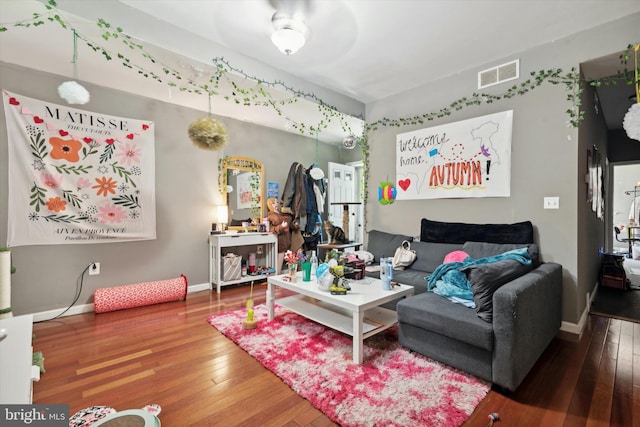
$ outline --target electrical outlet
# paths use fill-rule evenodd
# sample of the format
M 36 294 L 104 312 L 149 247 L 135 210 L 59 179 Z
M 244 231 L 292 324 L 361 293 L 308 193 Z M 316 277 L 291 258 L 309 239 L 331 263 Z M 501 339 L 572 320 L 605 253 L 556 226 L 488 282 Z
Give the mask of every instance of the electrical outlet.
M 256 248 L 256 254 L 261 255 L 263 254 L 263 246 L 259 245 Z
M 559 197 L 544 197 L 544 209 L 559 209 Z
M 89 275 L 99 275 L 100 273 L 100 263 L 98 262 L 94 262 L 89 269 Z

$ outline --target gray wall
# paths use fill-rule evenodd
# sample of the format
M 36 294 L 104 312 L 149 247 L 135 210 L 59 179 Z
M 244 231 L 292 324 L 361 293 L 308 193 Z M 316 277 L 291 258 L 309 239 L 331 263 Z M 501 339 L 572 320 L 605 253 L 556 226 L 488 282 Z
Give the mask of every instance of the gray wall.
M 380 129 L 370 134 L 370 176 L 368 181 L 367 228 L 418 235 L 421 218 L 467 222 L 498 223 L 532 220 L 543 259 L 560 263 L 564 266 L 563 301 L 563 321 L 576 325 L 585 317 L 587 297 L 597 279 L 597 249 L 603 245 L 602 222 L 591 213 L 585 197 L 586 148 L 602 139 L 601 126 L 593 116 L 579 130 L 568 127 L 565 110 L 571 107 L 563 85 L 546 85 L 527 94 L 492 104 L 466 108 L 445 118 L 418 125 Z M 207 235 L 217 194 L 217 162 L 220 155 L 250 155 L 266 163 L 267 181 L 279 181 L 282 186 L 292 160 L 309 164 L 315 160 L 314 140 L 224 118 L 233 142 L 221 153 L 205 152 L 192 147 L 185 135 L 188 124 L 203 113 L 106 88 L 87 85 L 93 99 L 86 109 L 121 116 L 148 119 L 156 121 L 156 176 L 158 237 L 156 241 L 86 245 L 18 247 L 13 250 L 14 263 L 19 270 L 13 277 L 13 304 L 17 314 L 64 307 L 73 299 L 79 273 L 91 261 L 101 261 L 103 274 L 86 278 L 79 303 L 90 302 L 93 288 L 173 277 L 184 273 L 193 285 L 207 282 Z M 385 206 L 380 205 L 375 197 L 378 183 L 395 174 L 395 134 L 510 109 L 514 109 L 511 194 L 510 198 L 452 199 L 398 202 Z M 560 68 L 567 71 L 583 62 L 622 50 L 630 43 L 637 42 L 640 13 L 521 53 L 521 76 L 526 79 L 531 71 Z M 384 117 L 396 118 L 436 111 L 455 100 L 476 92 L 476 72 L 514 58 L 510 57 L 472 70 L 464 70 L 443 80 L 367 105 L 366 118 L 369 123 Z M 52 102 L 61 102 L 54 90 L 63 79 L 48 74 L 0 63 L 2 87 L 13 92 Z M 320 144 L 319 165 L 326 168 L 326 161 L 354 161 L 354 154 Z M 0 174 L 0 224 L 7 224 L 7 172 Z M 6 170 L 6 128 L 3 120 L 0 129 L 0 170 Z M 542 209 L 544 196 L 560 196 L 560 210 Z M 6 229 L 0 228 L 0 241 L 6 241 Z M 499 94 L 503 86 L 489 90 Z M 189 185 L 190 192 L 180 190 Z
M 576 307 L 576 317 L 584 316 L 583 310 L 587 307 L 587 298 L 590 298 L 597 283 L 600 264 L 600 258 L 599 249 L 605 247 L 606 224 L 610 221 L 609 216 L 610 210 L 605 207 L 604 215 L 599 218 L 586 196 L 587 185 L 584 178 L 588 172 L 587 152 L 595 146 L 600 155 L 602 171 L 605 186 L 609 185 L 610 181 L 605 161 L 608 154 L 607 131 L 604 119 L 600 113 L 601 109 L 596 109 L 594 103 L 594 88 L 586 85 L 582 98 L 585 119 L 579 129 L 578 149 L 576 154 L 577 160 L 578 177 L 576 191 L 578 211 L 576 234 L 577 233 L 578 248 L 576 261 L 577 265 L 577 286 L 575 291 L 565 283 L 564 297 L 575 299 Z M 607 188 L 603 194 L 605 199 L 610 197 L 610 193 Z
M 395 134 L 511 109 L 514 111 L 512 144 L 511 197 L 504 198 L 453 199 L 402 201 L 383 207 L 371 196 L 367 207 L 367 230 L 380 229 L 413 235 L 419 234 L 420 219 L 482 223 L 508 223 L 526 220 L 532 221 L 543 260 L 561 263 L 564 269 L 563 288 L 563 321 L 578 324 L 586 312 L 586 296 L 597 280 L 598 248 L 603 245 L 602 222 L 587 210 L 584 177 L 587 147 L 594 143 L 595 136 L 581 136 L 595 130 L 601 144 L 607 137 L 602 137 L 599 124 L 583 124 L 579 130 L 568 127 L 566 110 L 571 107 L 564 86 L 547 84 L 527 94 L 491 104 L 466 108 L 447 117 L 422 124 L 391 128 L 382 127 L 369 135 L 371 169 L 368 187 L 371 195 L 380 181 L 395 175 Z M 522 53 L 472 70 L 464 70 L 443 80 L 367 105 L 367 123 L 386 117 L 392 119 L 434 112 L 460 98 L 476 92 L 477 71 L 517 58 L 521 60 L 521 79 L 527 79 L 531 71 L 561 68 L 567 72 L 585 61 L 623 50 L 630 43 L 637 42 L 640 13 L 617 21 Z M 560 196 L 560 210 L 543 210 L 544 196 Z M 505 90 L 503 85 L 486 91 L 497 94 Z
M 309 167 L 316 159 L 316 143 L 314 139 L 226 118 L 219 118 L 227 127 L 231 142 L 221 151 L 215 152 L 198 149 L 188 140 L 187 127 L 193 121 L 207 113 L 81 82 L 91 93 L 91 103 L 78 108 L 114 115 L 155 121 L 157 240 L 137 242 L 70 245 L 25 246 L 12 248 L 12 260 L 18 271 L 12 277 L 12 304 L 15 315 L 65 308 L 72 302 L 78 286 L 80 274 L 91 261 L 101 262 L 101 275 L 85 276 L 78 304 L 90 303 L 95 288 L 172 278 L 184 274 L 191 285 L 208 283 L 208 232 L 215 217 L 214 208 L 222 199 L 218 191 L 218 159 L 222 156 L 244 155 L 258 159 L 265 164 L 265 180 L 278 182 L 282 190 L 291 162 L 298 161 Z M 0 62 L 0 83 L 3 89 L 22 95 L 64 105 L 57 93 L 57 86 L 67 79 L 55 75 Z M 0 244 L 5 246 L 7 239 L 8 176 L 7 171 L 8 142 L 4 110 L 0 110 Z M 341 162 L 341 152 L 337 147 L 318 143 L 318 164 L 326 171 L 328 161 Z

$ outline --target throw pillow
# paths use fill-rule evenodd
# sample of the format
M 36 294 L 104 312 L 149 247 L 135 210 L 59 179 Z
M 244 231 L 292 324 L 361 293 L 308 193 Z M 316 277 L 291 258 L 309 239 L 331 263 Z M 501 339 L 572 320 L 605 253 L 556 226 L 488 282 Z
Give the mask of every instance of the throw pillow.
M 534 243 L 528 244 L 501 244 L 481 242 L 469 241 L 464 243 L 462 250 L 466 252 L 471 256 L 476 259 L 497 255 L 516 249 L 519 249 L 525 247 L 528 249 L 528 253 L 533 263 L 534 267 L 537 267 L 540 263 L 540 259 L 538 246 Z
M 435 221 L 423 218 L 421 224 L 420 240 L 428 242 L 453 243 L 457 243 L 462 244 L 467 241 L 479 241 L 497 243 L 533 243 L 533 226 L 531 222 L 527 221 L 510 224 L 477 224 Z
M 443 261 L 444 264 L 455 262 L 461 262 L 465 260 L 470 255 L 465 252 L 460 250 L 455 251 L 451 252 L 450 253 L 446 255 Z
M 472 287 L 473 296 L 476 307 L 477 315 L 482 319 L 488 322 L 492 322 L 493 316 L 493 295 L 495 291 L 505 284 L 525 274 L 533 269 L 533 264 L 523 264 L 517 261 L 510 259 L 484 264 L 479 264 L 467 267 L 461 270 L 466 275 Z
M 411 243 L 411 249 L 416 251 L 417 258 L 411 266 L 411 269 L 429 273 L 433 272 L 443 261 L 444 257 L 449 253 L 453 251 L 462 249 L 462 245 L 458 244 L 435 243 L 429 242 L 414 242 Z

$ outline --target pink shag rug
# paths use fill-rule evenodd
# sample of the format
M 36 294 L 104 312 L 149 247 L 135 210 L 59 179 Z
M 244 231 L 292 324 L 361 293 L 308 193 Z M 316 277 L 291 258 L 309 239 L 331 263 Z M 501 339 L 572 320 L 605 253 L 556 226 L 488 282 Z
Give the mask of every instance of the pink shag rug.
M 472 376 L 407 350 L 397 343 L 397 328 L 393 327 L 365 340 L 363 365 L 352 362 L 352 338 L 306 319 L 276 305 L 276 317 L 269 323 L 265 305 L 255 306 L 255 317 L 258 321 L 257 329 L 245 330 L 242 325 L 247 310 L 239 310 L 209 317 L 208 322 L 278 376 L 296 392 L 334 421 L 344 426 L 461 426 L 490 390 L 489 384 Z

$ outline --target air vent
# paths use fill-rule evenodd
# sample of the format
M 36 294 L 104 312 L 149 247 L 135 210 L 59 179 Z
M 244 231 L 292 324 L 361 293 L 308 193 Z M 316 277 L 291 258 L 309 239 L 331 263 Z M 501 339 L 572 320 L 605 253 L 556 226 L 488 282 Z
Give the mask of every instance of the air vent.
M 519 78 L 519 60 L 514 60 L 514 61 L 507 63 L 482 71 L 478 73 L 478 89 L 484 88 Z

